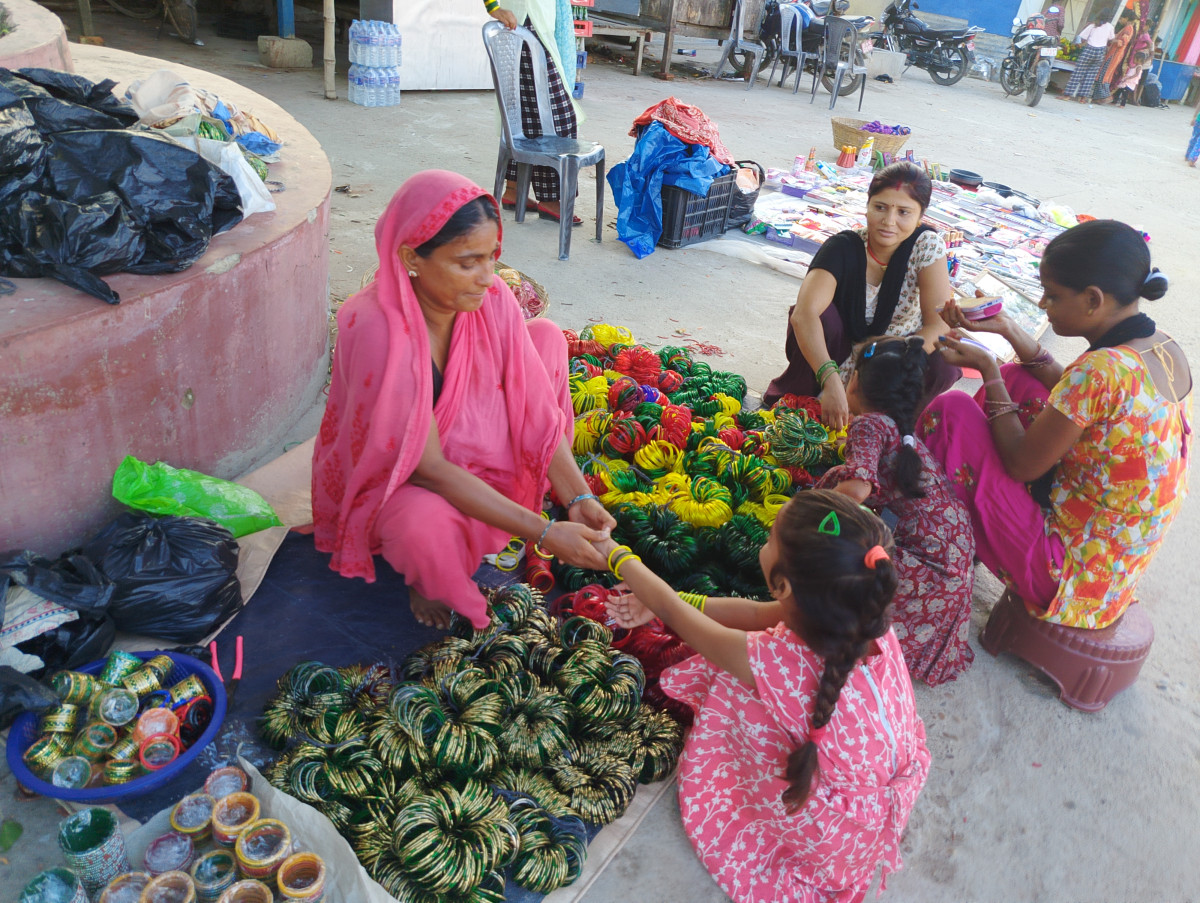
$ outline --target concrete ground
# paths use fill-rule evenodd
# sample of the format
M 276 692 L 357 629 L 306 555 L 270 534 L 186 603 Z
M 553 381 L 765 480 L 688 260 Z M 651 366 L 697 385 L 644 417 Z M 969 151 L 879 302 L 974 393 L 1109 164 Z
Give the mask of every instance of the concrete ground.
M 1200 781 L 1200 645 L 1190 602 L 1189 543 L 1200 534 L 1198 508 L 1188 504 L 1142 585 L 1141 595 L 1157 627 L 1157 640 L 1138 683 L 1099 714 L 1086 715 L 1061 705 L 1049 684 L 1017 660 L 987 656 L 976 641 L 1000 586 L 980 571 L 971 636 L 978 656 L 972 669 L 948 686 L 916 689 L 935 764 L 904 839 L 905 869 L 890 879 L 884 899 L 925 903 L 984 901 L 1181 901 L 1199 899 L 1200 867 L 1194 848 Z M 1047 97 L 1035 110 L 1004 96 L 996 85 L 969 79 L 952 88 L 937 87 L 922 71 L 912 70 L 892 85 L 869 83 L 861 117 L 911 125 L 916 155 L 965 169 L 1092 215 L 1121 219 L 1149 232 L 1155 263 L 1172 277 L 1172 292 L 1148 311 L 1191 352 L 1199 350 L 1200 310 L 1186 306 L 1200 289 L 1195 237 L 1200 226 L 1200 175 L 1181 161 L 1193 113 L 1187 109 L 1088 108 Z M 203 48 L 184 45 L 100 8 L 96 28 L 112 46 L 207 70 L 245 84 L 285 107 L 321 141 L 333 164 L 334 186 L 331 235 L 331 292 L 338 300 L 353 292 L 375 262 L 372 227 L 391 194 L 407 176 L 426 167 L 454 168 L 489 186 L 495 162 L 496 120 L 491 92 L 408 93 L 397 107 L 368 109 L 323 99 L 320 70 L 279 72 L 260 68 L 254 44 L 219 39 L 202 23 Z M 644 341 L 666 344 L 688 335 L 722 348 L 712 365 L 742 373 L 758 392 L 782 368 L 785 316 L 799 283 L 775 271 L 703 250 L 660 251 L 639 262 L 615 239 L 615 208 L 609 199 L 603 244 L 593 243 L 592 181 L 584 175 L 577 212 L 584 217 L 568 263 L 556 260 L 557 225 L 531 218 L 522 226 L 505 217 L 504 259 L 546 285 L 552 300 L 550 314 L 561 326 L 575 328 L 600 320 L 627 325 Z M 580 135 L 605 144 L 610 166 L 629 155 L 629 122 L 644 109 L 670 94 L 705 109 L 736 158 L 782 167 L 812 146 L 832 160 L 830 115 L 859 116 L 848 98 L 831 114 L 823 90 L 815 103 L 760 81 L 755 89 L 682 74 L 670 84 L 651 78 L 652 62 L 636 80 L 625 49 L 611 44 L 611 54 L 592 47 Z M 587 903 L 645 900 L 725 900 L 694 856 L 680 827 L 677 802 L 668 793 L 583 899 Z M 1 773 L 0 807 L 26 824 L 27 834 L 0 867 L 0 886 L 15 889 L 43 863 L 58 864 L 50 842 L 55 817 L 49 801 L 13 804 L 11 774 Z M 679 46 L 698 49 L 696 68 L 716 62 L 714 43 L 684 40 Z M 1082 342 L 1047 336 L 1045 342 L 1061 359 L 1079 353 Z M 296 439 L 313 434 L 319 412 L 297 412 Z M 301 23 L 301 33 L 319 46 L 319 29 Z M 340 61 L 339 90 L 345 95 L 345 60 Z M 73 25 L 69 6 L 58 13 Z

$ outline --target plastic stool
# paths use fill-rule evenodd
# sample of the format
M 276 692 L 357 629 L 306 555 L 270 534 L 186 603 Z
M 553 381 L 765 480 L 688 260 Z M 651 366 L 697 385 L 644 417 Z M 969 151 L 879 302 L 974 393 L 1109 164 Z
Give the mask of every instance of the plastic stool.
M 1025 660 L 1050 677 L 1059 687 L 1061 701 L 1082 711 L 1099 711 L 1117 694 L 1135 682 L 1154 640 L 1153 626 L 1141 605 L 1134 601 L 1117 622 L 1103 629 L 1093 630 L 1069 627 L 1041 620 L 1029 614 L 1022 600 L 1007 590 L 994 608 L 981 635 L 981 645 L 994 656 L 1006 651 Z

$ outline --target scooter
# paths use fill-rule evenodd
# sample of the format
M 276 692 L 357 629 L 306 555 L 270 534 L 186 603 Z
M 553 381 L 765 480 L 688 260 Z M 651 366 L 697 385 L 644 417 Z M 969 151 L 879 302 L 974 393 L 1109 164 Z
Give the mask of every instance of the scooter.
M 882 31 L 872 36 L 874 46 L 879 49 L 905 53 L 907 65 L 925 69 L 937 85 L 952 86 L 965 77 L 969 64 L 969 55 L 974 48 L 974 36 L 985 30 L 979 26 L 971 26 L 964 30 L 957 29 L 941 30 L 931 29 L 911 12 L 920 7 L 912 0 L 893 0 L 883 12 Z
M 1045 19 L 1039 15 L 1033 15 L 1023 25 L 1019 17 L 1013 20 L 1012 43 L 1007 56 L 1002 62 L 999 73 L 999 82 L 1006 95 L 1013 96 L 1025 93 L 1027 106 L 1035 107 L 1043 96 L 1051 74 L 1052 61 L 1058 54 L 1058 39 L 1044 31 Z

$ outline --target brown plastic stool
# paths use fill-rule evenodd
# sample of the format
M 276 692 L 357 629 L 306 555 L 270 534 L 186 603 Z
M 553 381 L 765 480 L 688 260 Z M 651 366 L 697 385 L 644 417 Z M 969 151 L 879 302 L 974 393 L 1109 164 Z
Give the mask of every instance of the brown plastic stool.
M 980 638 L 984 648 L 994 656 L 1006 652 L 1016 655 L 1038 668 L 1059 686 L 1061 700 L 1068 705 L 1089 712 L 1099 711 L 1117 694 L 1134 683 L 1149 652 L 1154 638 L 1153 626 L 1140 604 L 1134 602 L 1117 622 L 1103 629 L 1095 630 L 1068 627 L 1038 619 L 1029 614 L 1022 600 L 1007 590 L 994 608 Z

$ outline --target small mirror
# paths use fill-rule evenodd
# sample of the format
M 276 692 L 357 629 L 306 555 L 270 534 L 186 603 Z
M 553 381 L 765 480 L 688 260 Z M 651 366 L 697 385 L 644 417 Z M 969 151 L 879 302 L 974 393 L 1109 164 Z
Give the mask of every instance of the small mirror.
M 1013 25 L 1019 27 L 1022 23 L 1021 24 L 1021 19 L 1018 17 L 1014 17 L 1013 21 Z

